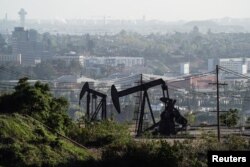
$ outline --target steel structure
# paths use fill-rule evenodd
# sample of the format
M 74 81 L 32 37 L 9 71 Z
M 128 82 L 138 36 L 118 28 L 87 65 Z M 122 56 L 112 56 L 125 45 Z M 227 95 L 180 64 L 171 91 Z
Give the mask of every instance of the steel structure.
M 98 119 L 97 118 L 97 117 L 100 110 L 101 108 L 101 118 L 102 120 L 106 119 L 107 115 L 106 108 L 106 101 L 107 95 L 104 94 L 90 88 L 88 82 L 86 82 L 83 86 L 81 92 L 80 91 L 79 102 L 79 106 L 81 101 L 86 92 L 87 94 L 87 108 L 86 115 L 87 120 L 93 121 Z M 100 97 L 101 99 L 98 105 L 97 104 L 97 98 Z M 90 102 L 91 104 L 92 111 L 90 113 Z M 92 94 L 92 99 L 91 97 Z
M 160 134 L 167 135 L 176 134 L 175 123 L 173 122 L 176 122 L 180 124 L 184 127 L 186 126 L 187 122 L 185 118 L 181 116 L 179 112 L 174 106 L 176 100 L 170 99 L 169 97 L 168 88 L 165 82 L 161 79 L 156 80 L 145 83 L 143 83 L 140 85 L 126 89 L 118 92 L 115 86 L 116 85 L 112 85 L 111 90 L 111 94 L 113 103 L 118 113 L 122 112 L 121 111 L 119 98 L 134 93 L 139 92 L 143 92 L 142 100 L 140 108 L 140 112 L 138 125 L 136 130 L 137 134 L 137 135 L 141 135 L 144 131 L 154 129 L 155 127 L 159 127 L 158 130 Z M 161 85 L 162 88 L 163 98 L 161 98 L 165 105 L 165 109 L 162 113 L 161 116 L 161 120 L 158 122 L 155 121 L 155 119 L 151 106 L 149 97 L 147 92 L 150 88 Z M 144 118 L 146 101 L 148 105 L 153 124 L 150 128 L 143 130 L 143 124 Z

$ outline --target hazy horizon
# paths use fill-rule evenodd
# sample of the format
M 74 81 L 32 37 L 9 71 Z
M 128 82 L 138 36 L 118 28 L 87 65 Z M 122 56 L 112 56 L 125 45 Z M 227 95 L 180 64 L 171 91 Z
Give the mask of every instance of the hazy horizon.
M 174 0 L 123 0 L 73 0 L 69 1 L 63 0 L 0 0 L 0 19 L 5 17 L 6 12 L 9 19 L 19 19 L 18 12 L 22 7 L 28 12 L 26 19 L 84 19 L 89 18 L 96 19 L 105 17 L 115 19 L 141 19 L 144 15 L 147 20 L 154 19 L 166 21 L 173 21 L 184 20 L 188 21 L 193 20 L 204 20 L 229 17 L 234 18 L 250 18 L 250 10 L 247 8 L 250 4 L 250 0 Z

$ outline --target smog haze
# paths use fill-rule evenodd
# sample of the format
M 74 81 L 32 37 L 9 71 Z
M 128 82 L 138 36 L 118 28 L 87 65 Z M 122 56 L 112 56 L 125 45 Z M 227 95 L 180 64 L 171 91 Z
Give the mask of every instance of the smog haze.
M 63 0 L 13 0 L 1 0 L 0 5 L 0 18 L 4 18 L 7 13 L 8 19 L 18 19 L 17 11 L 23 8 L 28 11 L 28 15 L 27 19 L 47 19 L 45 20 L 54 19 L 94 19 L 103 17 L 115 19 L 139 19 L 143 17 L 147 19 L 152 19 L 168 21 L 187 20 L 185 21 L 196 20 L 202 20 L 220 18 L 228 17 L 235 18 L 250 18 L 250 11 L 248 8 L 250 4 L 250 0 L 177 0 L 104 0 L 73 0 L 69 1 Z

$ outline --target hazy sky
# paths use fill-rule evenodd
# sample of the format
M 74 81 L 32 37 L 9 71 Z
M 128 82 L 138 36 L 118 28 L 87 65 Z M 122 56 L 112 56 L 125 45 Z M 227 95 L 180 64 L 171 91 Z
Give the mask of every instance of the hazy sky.
M 147 19 L 156 19 L 169 21 L 180 20 L 197 20 L 228 17 L 239 18 L 250 18 L 250 0 L 0 0 L 0 19 L 4 17 L 6 12 L 9 19 L 18 19 L 18 12 L 22 7 L 28 12 L 27 19 L 46 19 L 63 18 L 67 19 L 76 18 L 101 18 L 105 16 L 113 18 L 130 19 L 140 19 L 144 14 Z

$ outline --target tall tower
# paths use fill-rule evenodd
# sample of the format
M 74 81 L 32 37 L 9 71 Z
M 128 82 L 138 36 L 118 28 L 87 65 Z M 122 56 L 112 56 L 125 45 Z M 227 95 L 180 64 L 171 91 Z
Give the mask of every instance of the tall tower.
M 22 7 L 18 13 L 20 17 L 20 26 L 23 27 L 25 26 L 25 15 L 27 15 L 27 13 Z

